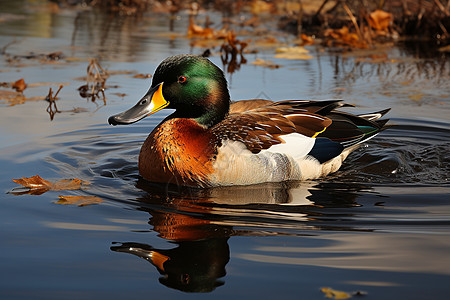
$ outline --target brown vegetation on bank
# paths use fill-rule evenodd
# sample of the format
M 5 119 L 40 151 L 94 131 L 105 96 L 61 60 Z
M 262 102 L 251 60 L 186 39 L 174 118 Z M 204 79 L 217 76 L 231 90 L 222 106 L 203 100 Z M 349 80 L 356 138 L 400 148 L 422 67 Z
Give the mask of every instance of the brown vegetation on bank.
M 370 47 L 373 42 L 380 42 L 401 39 L 424 39 L 447 43 L 450 37 L 450 0 L 379 0 L 375 1 L 361 0 L 294 0 L 290 1 L 282 0 L 265 1 L 259 0 L 242 0 L 238 1 L 224 0 L 173 1 L 150 0 L 50 0 L 59 5 L 87 5 L 103 9 L 115 14 L 142 16 L 145 12 L 166 13 L 174 15 L 184 11 L 195 17 L 200 11 L 214 10 L 223 14 L 222 25 L 226 30 L 230 24 L 235 24 L 241 27 L 257 27 L 266 22 L 268 14 L 271 19 L 277 21 L 278 29 L 286 31 L 311 42 L 312 37 L 323 39 L 326 46 L 346 46 L 360 48 Z M 189 29 L 190 36 L 194 36 L 199 32 L 207 32 L 212 36 L 214 30 L 207 25 L 203 28 L 193 24 Z M 246 14 L 251 16 L 243 19 L 241 14 Z M 222 30 L 223 35 L 227 34 Z

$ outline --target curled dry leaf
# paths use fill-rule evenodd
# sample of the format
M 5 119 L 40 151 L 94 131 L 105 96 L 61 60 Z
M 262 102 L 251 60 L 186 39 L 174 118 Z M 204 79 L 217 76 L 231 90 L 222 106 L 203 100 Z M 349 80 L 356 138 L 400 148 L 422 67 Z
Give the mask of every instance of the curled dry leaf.
M 387 31 L 388 27 L 389 27 L 393 20 L 393 15 L 390 13 L 386 12 L 382 10 L 375 10 L 374 12 L 370 13 L 368 20 L 370 26 L 374 29 L 378 31 Z
M 69 196 L 59 195 L 59 200 L 54 202 L 55 203 L 65 205 L 76 205 L 80 207 L 89 205 L 102 203 L 104 200 L 98 197 L 94 196 Z
M 15 82 L 11 83 L 11 87 L 16 90 L 16 91 L 21 93 L 26 89 L 27 85 L 24 80 L 25 79 L 20 79 Z
M 308 36 L 305 34 L 301 34 L 300 38 L 301 38 L 303 45 L 313 45 L 314 43 L 314 38 L 312 36 Z
M 23 186 L 23 188 L 19 189 L 15 189 L 11 192 L 14 194 L 28 194 L 39 195 L 44 193 L 48 191 L 73 190 L 79 189 L 85 185 L 89 185 L 89 183 L 85 181 L 78 179 L 64 179 L 54 182 L 48 181 L 42 178 L 38 175 L 36 175 L 28 178 L 26 176 L 19 179 L 12 179 L 12 181 Z

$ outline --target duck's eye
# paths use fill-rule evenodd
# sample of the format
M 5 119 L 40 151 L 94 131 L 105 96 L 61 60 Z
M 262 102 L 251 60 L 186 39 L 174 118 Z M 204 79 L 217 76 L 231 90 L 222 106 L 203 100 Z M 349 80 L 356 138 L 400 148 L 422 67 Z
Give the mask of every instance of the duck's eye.
M 143 99 L 140 104 L 143 105 L 147 103 L 147 99 Z
M 178 83 L 181 83 L 182 84 L 186 82 L 187 78 L 184 76 L 179 76 L 178 79 Z

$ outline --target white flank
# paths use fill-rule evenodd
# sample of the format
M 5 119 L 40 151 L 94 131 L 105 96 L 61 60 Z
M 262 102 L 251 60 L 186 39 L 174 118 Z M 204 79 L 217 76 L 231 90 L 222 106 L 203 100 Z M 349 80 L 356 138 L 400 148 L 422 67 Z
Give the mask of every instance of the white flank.
M 216 186 L 246 185 L 257 184 L 267 182 L 280 182 L 290 180 L 302 180 L 315 179 L 337 171 L 346 157 L 356 147 L 351 147 L 336 157 L 321 165 L 315 158 L 306 155 L 314 145 L 315 139 L 295 134 L 283 136 L 286 143 L 273 146 L 256 154 L 249 151 L 242 142 L 226 140 L 219 149 L 217 157 L 213 165 L 214 171 L 209 179 L 211 185 Z M 291 143 L 295 140 L 295 144 Z

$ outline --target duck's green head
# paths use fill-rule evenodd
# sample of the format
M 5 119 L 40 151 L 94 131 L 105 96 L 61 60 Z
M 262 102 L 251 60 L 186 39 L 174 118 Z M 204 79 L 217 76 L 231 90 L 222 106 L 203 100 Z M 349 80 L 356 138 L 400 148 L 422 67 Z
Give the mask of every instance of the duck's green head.
M 230 100 L 226 80 L 222 71 L 215 65 L 206 58 L 200 56 L 188 55 L 177 55 L 165 59 L 157 68 L 154 74 L 152 84 L 145 96 L 132 108 L 122 113 L 109 117 L 109 123 L 113 125 L 124 124 L 130 124 L 138 121 L 151 114 L 164 108 L 171 108 L 176 110 L 172 117 L 194 119 L 200 124 L 207 127 L 211 127 L 221 121 L 227 114 L 229 110 Z

